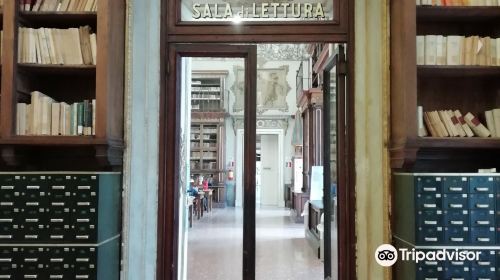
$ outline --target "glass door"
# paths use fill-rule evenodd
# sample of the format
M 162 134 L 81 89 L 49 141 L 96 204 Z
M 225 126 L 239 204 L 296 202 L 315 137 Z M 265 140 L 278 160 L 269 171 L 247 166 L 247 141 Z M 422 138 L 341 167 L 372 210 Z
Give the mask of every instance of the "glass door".
M 346 244 L 343 239 L 348 229 L 339 230 L 338 225 L 347 225 L 346 221 L 343 219 L 345 204 L 341 207 L 338 205 L 345 202 L 343 195 L 345 195 L 347 158 L 346 137 L 346 76 L 347 72 L 345 52 L 343 45 L 336 45 L 335 53 L 327 63 L 323 72 L 323 91 L 324 95 L 323 126 L 324 131 L 323 166 L 324 170 L 323 183 L 324 225 L 324 263 L 324 271 L 325 279 L 343 279 L 338 275 L 339 269 L 339 264 L 343 265 L 343 260 L 338 260 L 339 252 L 343 250 L 347 250 Z
M 205 270 L 217 270 L 218 279 L 255 279 L 255 232 L 256 166 L 256 55 L 257 51 L 255 45 L 189 44 L 173 44 L 168 55 L 176 69 L 169 69 L 169 88 L 175 87 L 171 92 L 175 92 L 175 96 L 167 96 L 167 110 L 174 110 L 176 114 L 175 124 L 174 163 L 175 172 L 173 181 L 175 210 L 174 217 L 175 224 L 174 236 L 176 247 L 177 267 L 173 270 L 174 279 L 201 279 L 197 275 L 203 275 Z M 200 61 L 214 63 L 231 63 L 239 67 L 237 72 L 239 84 L 233 89 L 242 95 L 243 140 L 241 152 L 243 159 L 239 162 L 225 159 L 223 140 L 227 112 L 225 104 L 229 102 L 228 91 L 224 90 L 222 82 L 224 74 L 204 71 Z M 242 197 L 242 210 L 227 211 L 218 219 L 223 219 L 224 227 L 208 224 L 198 216 L 212 215 L 212 202 L 217 200 L 212 196 L 234 195 L 234 190 L 230 191 L 232 185 L 234 188 L 235 164 L 242 172 L 236 176 L 242 181 Z M 202 249 L 206 244 L 197 244 L 196 250 L 189 250 L 190 242 L 198 242 L 202 239 L 206 242 L 211 242 L 211 252 Z M 192 220 L 199 220 L 194 225 Z

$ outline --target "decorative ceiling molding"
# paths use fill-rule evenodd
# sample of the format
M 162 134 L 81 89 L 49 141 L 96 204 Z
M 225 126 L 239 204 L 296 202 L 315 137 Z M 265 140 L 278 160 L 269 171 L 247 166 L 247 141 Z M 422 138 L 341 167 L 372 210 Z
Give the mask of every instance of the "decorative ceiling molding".
M 280 116 L 267 116 L 257 117 L 256 124 L 256 129 L 283 129 L 286 135 L 289 125 L 290 121 L 293 117 L 286 115 Z M 232 118 L 235 135 L 238 129 L 244 129 L 244 116 L 233 116 Z
M 258 59 L 262 59 L 266 61 L 302 61 L 308 58 L 307 45 L 303 44 L 257 44 L 257 55 Z

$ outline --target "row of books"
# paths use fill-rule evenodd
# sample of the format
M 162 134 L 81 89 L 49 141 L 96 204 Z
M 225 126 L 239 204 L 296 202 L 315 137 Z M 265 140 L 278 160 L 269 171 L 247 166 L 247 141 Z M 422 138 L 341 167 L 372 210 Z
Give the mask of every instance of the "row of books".
M 43 12 L 47 11 L 68 12 L 93 12 L 97 11 L 98 0 L 20 0 L 20 10 L 23 11 Z
M 79 28 L 58 29 L 52 28 L 42 28 L 36 29 L 21 27 L 19 29 L 18 59 L 20 63 L 47 64 L 74 65 L 96 65 L 97 39 L 95 33 L 91 33 L 90 26 L 84 26 Z
M 416 0 L 416 4 L 418 5 L 439 6 L 500 6 L 500 1 L 498 0 Z
M 16 109 L 16 135 L 37 135 L 68 136 L 95 135 L 95 121 L 96 103 L 95 99 L 71 104 L 64 102 L 57 102 L 50 97 L 38 91 L 31 92 L 31 104 L 18 103 Z
M 426 36 L 417 36 L 417 65 L 469 65 L 492 66 L 500 66 L 500 38 L 496 38 L 473 36 L 468 37 L 460 36 L 424 35 Z
M 500 137 L 500 135 L 491 132 L 495 130 L 493 115 L 491 115 L 492 128 L 488 123 L 488 128 L 482 124 L 478 117 L 469 112 L 464 117 L 459 110 L 445 110 L 424 112 L 422 107 L 420 105 L 418 108 L 418 135 L 421 137 L 429 136 L 436 137 L 472 137 L 476 136 L 485 138 L 490 137 Z M 500 130 L 500 110 L 498 110 L 496 117 L 498 123 L 497 125 Z

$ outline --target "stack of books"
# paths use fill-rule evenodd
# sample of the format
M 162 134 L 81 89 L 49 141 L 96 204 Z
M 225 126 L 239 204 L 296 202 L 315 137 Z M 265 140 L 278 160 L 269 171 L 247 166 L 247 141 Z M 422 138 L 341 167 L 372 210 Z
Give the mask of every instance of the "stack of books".
M 16 135 L 29 135 L 76 136 L 87 135 L 85 136 L 95 135 L 95 124 L 96 100 L 85 100 L 82 102 L 70 104 L 63 102 L 57 102 L 50 97 L 38 91 L 31 92 L 31 104 L 17 103 L 16 120 Z
M 416 0 L 416 4 L 418 5 L 437 6 L 500 6 L 500 1 L 498 0 Z
M 19 27 L 19 38 L 18 57 L 20 63 L 47 64 L 72 65 L 96 65 L 97 56 L 96 55 L 97 49 L 96 34 L 91 32 L 90 26 L 85 26 L 78 28 L 58 29 L 52 28 L 42 28 L 36 29 Z
M 418 123 L 419 129 L 418 133 L 420 137 L 430 136 L 435 137 L 473 137 L 475 136 L 484 138 L 491 137 L 500 137 L 500 108 L 485 112 L 486 126 L 474 115 L 469 112 L 464 117 L 459 110 L 446 110 L 423 112 L 423 107 L 418 107 Z
M 67 12 L 93 12 L 97 11 L 98 0 L 20 0 L 20 10 L 23 11 L 44 12 L 48 11 Z
M 492 66 L 500 66 L 500 38 L 496 38 L 473 36 L 468 37 L 460 36 L 424 35 L 426 36 L 417 36 L 417 65 L 469 65 Z

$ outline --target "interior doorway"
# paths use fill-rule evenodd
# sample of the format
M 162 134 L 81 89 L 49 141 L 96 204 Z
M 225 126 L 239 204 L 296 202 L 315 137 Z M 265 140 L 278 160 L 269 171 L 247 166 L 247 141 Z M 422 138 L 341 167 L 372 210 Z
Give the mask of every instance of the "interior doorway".
M 198 279 L 190 275 L 190 264 L 210 260 L 205 266 L 214 267 L 215 258 L 223 261 L 219 270 L 211 270 L 224 273 L 211 279 L 229 279 L 225 272 L 231 266 L 231 279 L 260 279 L 272 271 L 276 275 L 290 271 L 295 274 L 282 279 L 301 279 L 315 274 L 314 279 L 338 279 L 336 252 L 340 243 L 336 230 L 339 217 L 332 215 L 338 204 L 332 203 L 336 196 L 338 158 L 336 137 L 337 131 L 336 121 L 331 123 L 322 119 L 337 119 L 337 109 L 331 114 L 331 108 L 342 107 L 344 103 L 337 104 L 337 89 L 336 72 L 331 70 L 340 56 L 332 44 L 318 44 L 311 48 L 308 43 L 295 48 L 303 51 L 306 55 L 297 61 L 258 62 L 258 46 L 252 45 L 174 45 L 171 57 L 175 57 L 176 79 L 170 78 L 175 95 L 171 97 L 171 109 L 176 113 L 177 137 L 172 143 L 176 155 L 177 188 L 175 192 L 177 212 L 177 279 Z M 286 202 L 295 199 L 296 194 L 308 198 L 301 209 L 302 222 L 291 218 L 291 209 L 297 206 Z M 294 164 L 298 158 L 304 162 L 301 178 L 294 179 Z M 259 192 L 256 176 L 258 149 L 261 162 L 261 187 Z M 213 210 L 211 205 L 216 195 L 225 208 Z M 296 189 L 293 180 L 308 178 L 302 188 Z M 195 213 L 208 216 L 203 221 L 192 220 Z M 273 260 L 280 260 L 274 266 L 267 266 Z M 272 208 L 258 209 L 259 203 Z M 330 97 L 322 101 L 320 92 Z M 192 252 L 187 248 L 198 243 Z M 275 64 L 287 64 L 281 68 Z M 319 196 L 311 196 L 314 190 Z M 229 70 L 220 67 L 230 66 Z
M 280 175 L 279 168 L 281 161 L 278 153 L 279 149 L 278 138 L 276 135 L 268 134 L 260 134 L 261 167 L 261 174 L 260 172 L 261 180 L 261 195 L 260 205 L 265 206 L 278 206 L 280 200 L 284 200 L 284 198 L 280 198 L 279 194 L 280 186 Z

